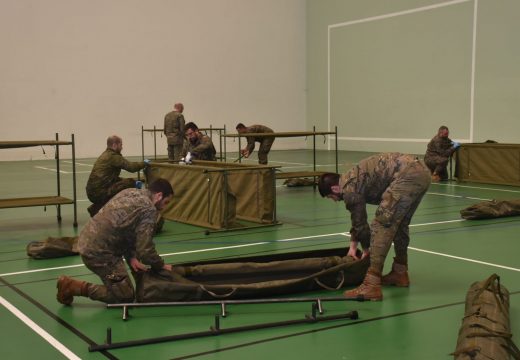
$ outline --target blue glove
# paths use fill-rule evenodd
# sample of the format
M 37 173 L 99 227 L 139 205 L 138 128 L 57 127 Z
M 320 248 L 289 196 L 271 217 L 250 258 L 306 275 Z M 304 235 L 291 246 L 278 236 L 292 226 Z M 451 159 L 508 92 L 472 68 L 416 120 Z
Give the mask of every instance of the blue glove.
M 135 188 L 140 189 L 143 187 L 143 182 L 138 180 L 136 180 L 135 183 Z
M 150 165 L 151 161 L 150 159 L 145 159 L 142 161 L 146 164 L 144 165 Z
M 452 143 L 451 143 L 453 147 L 454 148 L 456 149 L 460 147 L 461 144 L 458 142 L 452 141 Z

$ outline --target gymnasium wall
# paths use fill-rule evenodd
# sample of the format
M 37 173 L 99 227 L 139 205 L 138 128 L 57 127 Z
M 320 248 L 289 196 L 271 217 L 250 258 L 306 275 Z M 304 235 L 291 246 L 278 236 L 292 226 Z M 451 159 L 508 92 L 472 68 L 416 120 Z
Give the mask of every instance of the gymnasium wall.
M 201 127 L 224 127 L 233 132 L 238 121 L 247 124 L 261 123 L 280 131 L 305 130 L 305 2 L 300 0 L 59 0 L 6 0 L 0 2 L 0 120 L 1 124 L 0 141 L 53 139 L 56 132 L 68 139 L 73 132 L 77 138 L 77 157 L 96 157 L 105 149 L 107 136 L 115 134 L 123 137 L 123 155 L 141 155 L 141 128 L 163 127 L 164 115 L 179 101 L 184 103 L 186 120 L 195 122 Z M 50 157 L 37 148 L 1 150 L 0 160 L 22 160 Z M 278 140 L 277 148 L 305 147 L 304 140 Z M 150 133 L 145 140 L 147 154 L 153 152 L 152 139 Z M 166 139 L 158 138 L 160 154 L 166 154 Z M 237 144 L 229 141 L 228 150 L 236 150 Z M 63 155 L 67 157 L 67 150 L 64 146 Z
M 520 28 L 517 16 L 520 12 L 520 2 L 515 0 L 458 0 L 454 1 L 410 0 L 326 0 L 307 0 L 307 130 L 317 123 L 320 128 L 334 129 L 337 125 L 339 149 L 373 151 L 398 151 L 424 154 L 427 142 L 435 135 L 440 124 L 450 127 L 450 138 L 464 142 L 481 142 L 489 139 L 506 143 L 518 143 L 520 130 L 520 43 L 516 38 Z

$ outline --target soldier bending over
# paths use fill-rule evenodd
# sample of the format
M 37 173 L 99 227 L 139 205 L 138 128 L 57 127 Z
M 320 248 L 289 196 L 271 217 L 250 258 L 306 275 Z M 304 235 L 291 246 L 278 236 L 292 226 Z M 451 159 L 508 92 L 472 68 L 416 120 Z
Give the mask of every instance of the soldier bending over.
M 318 186 L 321 196 L 337 201 L 343 200 L 351 215 L 352 226 L 350 231 L 351 239 L 348 255 L 357 258 L 356 251 L 360 242 L 363 250 L 362 259 L 370 254 L 370 266 L 362 284 L 357 288 L 345 292 L 344 296 L 348 298 L 370 300 L 383 300 L 381 284 L 409 287 L 407 250 L 409 243 L 409 226 L 411 219 L 431 181 L 429 171 L 423 163 L 414 156 L 397 153 L 382 153 L 360 161 L 358 165 L 343 175 L 328 172 L 320 177 Z M 393 241 L 395 256 L 391 273 L 382 277 L 384 262 Z M 367 221 L 366 203 L 378 205 L 374 218 L 370 226 Z
M 255 142 L 259 142 L 260 146 L 258 152 L 258 160 L 259 164 L 264 165 L 268 164 L 268 154 L 270 150 L 275 139 L 275 137 L 255 137 L 254 133 L 273 133 L 273 130 L 265 126 L 261 125 L 254 125 L 247 127 L 244 124 L 240 123 L 235 127 L 239 134 L 253 134 L 252 136 L 247 136 L 247 146 L 243 149 L 241 149 L 241 156 L 248 158 L 254 150 L 255 146 Z

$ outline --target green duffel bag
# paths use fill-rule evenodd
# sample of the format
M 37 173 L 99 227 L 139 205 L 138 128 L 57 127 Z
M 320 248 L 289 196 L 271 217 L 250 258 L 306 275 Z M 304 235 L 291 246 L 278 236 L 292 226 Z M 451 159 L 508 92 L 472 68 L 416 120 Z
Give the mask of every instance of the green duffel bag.
M 49 237 L 43 241 L 34 241 L 29 243 L 26 248 L 27 254 L 30 257 L 34 259 L 45 259 L 62 257 L 78 255 L 77 244 L 78 237 L 65 237 L 57 238 L 53 237 Z
M 495 360 L 520 359 L 520 351 L 513 342 L 510 329 L 509 304 L 509 291 L 501 284 L 498 276 L 494 274 L 486 280 L 472 284 L 466 296 L 465 313 L 459 333 L 456 350 L 452 354 L 456 360 Z
M 337 290 L 345 286 L 359 285 L 363 280 L 369 265 L 369 258 L 357 261 L 350 257 L 345 256 L 346 248 L 245 258 L 222 261 L 175 265 L 172 271 L 148 272 L 136 275 L 136 298 L 138 302 L 189 301 L 229 299 L 259 298 L 269 296 L 282 295 L 319 290 Z
M 506 200 L 502 201 L 492 200 L 478 203 L 470 206 L 460 211 L 461 215 L 464 219 L 485 219 L 503 217 L 520 215 L 520 200 Z

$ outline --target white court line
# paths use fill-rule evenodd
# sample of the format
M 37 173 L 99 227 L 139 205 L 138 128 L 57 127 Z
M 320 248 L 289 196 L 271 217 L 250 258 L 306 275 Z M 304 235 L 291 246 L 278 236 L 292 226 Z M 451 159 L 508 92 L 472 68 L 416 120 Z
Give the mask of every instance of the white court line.
M 430 195 L 435 195 L 440 196 L 451 197 L 467 199 L 476 200 L 487 201 L 491 201 L 491 199 L 487 199 L 481 198 L 464 196 L 460 195 L 455 195 L 439 193 L 432 192 L 428 192 L 425 194 Z
M 248 247 L 257 246 L 281 242 L 286 242 L 310 239 L 315 238 L 334 236 L 337 235 L 350 236 L 349 232 L 343 232 L 341 233 L 334 233 L 301 237 L 269 241 L 265 241 L 247 244 L 234 245 L 221 247 L 193 250 L 180 252 L 161 254 L 159 255 L 164 257 L 180 255 L 215 251 Z M 1 277 L 41 272 L 57 270 L 80 267 L 85 266 L 82 264 L 66 266 L 31 270 L 0 274 Z M 465 221 L 465 219 L 459 219 L 455 220 L 450 220 L 444 221 L 410 225 L 410 227 L 433 225 Z
M 486 190 L 494 191 L 505 192 L 520 193 L 520 190 L 519 190 L 499 189 L 482 187 L 470 186 L 466 185 L 450 184 L 432 183 L 431 185 L 445 186 L 454 187 L 460 187 L 473 189 Z
M 76 165 L 84 166 L 93 167 L 93 165 L 91 164 L 81 163 L 79 162 L 75 162 Z M 62 161 L 65 163 L 73 164 L 73 162 L 71 161 Z
M 81 358 L 76 355 L 57 340 L 51 335 L 35 323 L 19 310 L 9 302 L 0 295 L 0 303 L 8 310 L 35 332 L 61 353 L 68 359 L 81 360 Z
M 416 248 L 414 247 L 408 247 L 408 249 L 440 256 L 456 259 L 479 264 L 509 270 L 520 272 L 520 269 L 501 265 L 482 261 L 456 256 L 451 255 L 432 251 Z
M 329 234 L 317 235 L 301 237 L 268 241 L 258 242 L 254 243 L 237 245 L 220 247 L 195 250 L 180 252 L 173 253 L 161 254 L 161 256 L 172 256 L 176 255 L 196 253 L 203 252 L 224 250 L 254 246 L 264 245 L 279 242 L 288 242 L 308 239 L 315 238 L 332 236 L 339 235 L 345 235 L 345 233 L 333 233 Z
M 39 166 L 33 166 L 36 168 L 44 170 L 53 172 L 57 172 L 56 169 Z M 68 171 L 60 170 L 60 173 L 63 174 L 71 174 L 74 172 Z M 90 171 L 76 171 L 76 174 L 85 173 L 90 173 Z
M 40 166 L 33 166 L 36 168 L 49 171 L 53 172 L 57 172 L 56 169 L 49 168 Z M 67 174 L 67 172 L 62 170 L 60 170 L 60 173 Z

